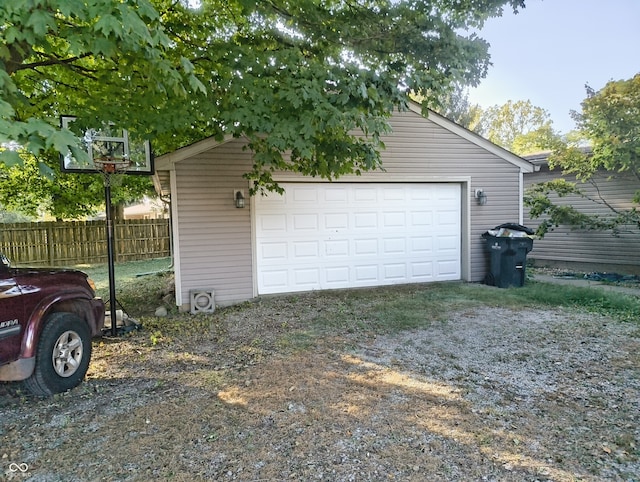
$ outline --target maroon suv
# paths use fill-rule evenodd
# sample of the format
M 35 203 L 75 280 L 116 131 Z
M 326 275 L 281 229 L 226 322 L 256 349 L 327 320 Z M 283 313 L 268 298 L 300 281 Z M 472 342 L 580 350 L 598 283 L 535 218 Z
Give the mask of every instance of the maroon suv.
M 87 371 L 91 354 L 91 338 L 100 334 L 104 324 L 105 307 L 103 301 L 95 296 L 94 285 L 81 271 L 58 269 L 12 268 L 6 257 L 0 254 L 0 381 L 24 381 L 24 385 L 34 394 L 44 396 L 66 391 L 78 385 L 83 379 Z

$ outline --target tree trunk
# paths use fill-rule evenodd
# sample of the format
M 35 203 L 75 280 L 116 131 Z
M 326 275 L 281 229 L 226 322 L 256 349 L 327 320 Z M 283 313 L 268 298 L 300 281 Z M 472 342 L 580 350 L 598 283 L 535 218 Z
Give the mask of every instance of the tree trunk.
M 119 203 L 111 206 L 111 217 L 114 223 L 116 223 L 120 222 L 124 220 L 124 205 L 123 203 Z

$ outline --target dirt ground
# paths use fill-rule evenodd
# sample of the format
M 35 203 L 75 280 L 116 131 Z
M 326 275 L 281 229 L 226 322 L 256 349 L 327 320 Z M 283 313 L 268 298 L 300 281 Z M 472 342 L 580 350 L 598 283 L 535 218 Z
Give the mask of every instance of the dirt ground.
M 14 481 L 232 481 L 394 481 L 553 481 L 640 480 L 640 331 L 637 324 L 614 322 L 597 315 L 561 310 L 513 310 L 483 306 L 455 312 L 423 329 L 385 336 L 366 330 L 329 330 L 321 335 L 305 329 L 306 314 L 323 308 L 321 294 L 269 300 L 216 314 L 212 325 L 197 336 L 141 331 L 123 339 L 96 339 L 88 380 L 74 391 L 44 400 L 29 398 L 15 384 L 0 385 L 0 479 Z

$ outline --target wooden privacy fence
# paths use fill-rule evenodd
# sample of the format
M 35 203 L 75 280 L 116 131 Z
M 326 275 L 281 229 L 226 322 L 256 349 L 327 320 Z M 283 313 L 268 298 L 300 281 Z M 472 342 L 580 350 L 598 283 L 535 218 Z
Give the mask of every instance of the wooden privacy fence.
M 0 251 L 15 265 L 48 266 L 71 266 L 84 263 L 92 264 L 107 263 L 107 241 L 105 221 L 73 221 L 69 222 L 49 222 L 0 224 Z M 170 256 L 170 228 L 168 219 L 153 219 L 149 220 L 126 220 L 117 222 L 114 226 L 114 248 L 117 262 L 165 257 Z

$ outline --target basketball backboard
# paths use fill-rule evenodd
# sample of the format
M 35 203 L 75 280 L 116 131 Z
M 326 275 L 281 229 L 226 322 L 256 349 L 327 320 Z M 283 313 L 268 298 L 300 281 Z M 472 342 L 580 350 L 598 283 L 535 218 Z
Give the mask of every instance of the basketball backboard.
M 61 157 L 61 170 L 65 172 L 86 173 L 96 173 L 100 171 L 96 165 L 96 161 L 98 162 L 112 159 L 116 162 L 127 161 L 128 165 L 122 172 L 126 174 L 149 175 L 154 174 L 154 161 L 149 140 L 139 141 L 130 139 L 128 131 L 118 127 L 114 124 L 103 125 L 98 129 L 83 129 L 74 126 L 75 116 L 61 116 L 61 127 L 69 129 L 81 139 L 83 149 L 87 152 L 89 157 L 88 161 L 77 160 L 70 152 Z

